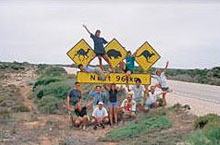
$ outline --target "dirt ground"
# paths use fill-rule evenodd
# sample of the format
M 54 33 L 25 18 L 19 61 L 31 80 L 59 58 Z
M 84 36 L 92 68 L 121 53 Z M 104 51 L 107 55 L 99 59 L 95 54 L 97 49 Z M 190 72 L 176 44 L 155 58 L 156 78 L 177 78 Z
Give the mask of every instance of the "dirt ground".
M 80 144 L 85 145 L 89 144 L 92 145 L 104 145 L 127 144 L 139 144 L 143 143 L 148 144 L 157 144 L 158 141 L 164 144 L 174 143 L 182 141 L 182 134 L 189 132 L 193 129 L 193 125 L 194 117 L 186 112 L 184 113 L 178 113 L 170 114 L 169 117 L 173 124 L 173 128 L 166 130 L 159 130 L 152 133 L 143 135 L 138 138 L 134 138 L 127 141 L 120 141 L 119 143 L 109 142 L 103 142 L 98 139 L 104 137 L 111 129 L 109 126 L 104 129 L 99 129 L 95 131 L 92 128 L 92 126 L 88 127 L 86 131 L 83 131 L 77 128 L 71 128 L 69 123 L 69 119 L 68 115 L 53 115 L 43 114 L 39 113 L 33 101 L 34 100 L 29 99 L 29 95 L 31 94 L 32 85 L 31 84 L 36 80 L 37 76 L 32 68 L 26 71 L 21 73 L 10 73 L 6 74 L 5 79 L 1 80 L 1 85 L 6 86 L 10 84 L 16 85 L 21 91 L 21 96 L 17 96 L 23 98 L 23 102 L 30 110 L 30 112 L 17 113 L 13 113 L 12 118 L 6 122 L 0 124 L 0 144 L 9 145 L 54 145 L 58 144 L 63 145 L 76 145 Z
M 1 84 L 3 87 L 12 84 L 16 85 L 21 91 L 21 96 L 17 96 L 23 98 L 23 102 L 30 110 L 30 112 L 17 113 L 13 113 L 12 118 L 5 123 L 0 125 L 0 144 L 11 145 L 34 145 L 38 144 L 41 145 L 64 144 L 96 144 L 100 145 L 104 144 L 108 145 L 112 145 L 114 143 L 99 142 L 98 138 L 102 136 L 109 131 L 109 128 L 99 130 L 95 131 L 90 127 L 85 131 L 80 130 L 76 128 L 70 128 L 69 119 L 69 115 L 55 115 L 41 114 L 38 112 L 36 107 L 32 100 L 28 98 L 31 93 L 32 85 L 29 85 L 30 82 L 34 82 L 37 77 L 33 70 L 30 69 L 22 73 L 10 73 L 6 74 L 3 80 L 1 80 Z

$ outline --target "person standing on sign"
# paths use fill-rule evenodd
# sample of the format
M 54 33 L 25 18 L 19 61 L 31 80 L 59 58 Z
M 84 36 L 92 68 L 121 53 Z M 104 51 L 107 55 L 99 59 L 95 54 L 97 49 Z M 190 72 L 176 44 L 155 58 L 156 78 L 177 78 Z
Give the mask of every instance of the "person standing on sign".
M 100 30 L 96 30 L 95 35 L 90 32 L 86 25 L 83 25 L 83 26 L 90 35 L 90 36 L 93 40 L 94 44 L 94 51 L 99 60 L 100 66 L 102 69 L 103 70 L 104 70 L 104 66 L 102 64 L 102 58 L 104 58 L 104 60 L 108 63 L 109 67 L 109 70 L 111 73 L 112 69 L 113 69 L 111 64 L 110 63 L 109 58 L 104 49 L 104 46 L 103 45 L 108 43 L 104 38 L 100 37 L 101 32 Z
M 79 67 L 80 71 L 90 73 L 94 73 L 98 74 L 98 75 L 101 81 L 102 79 L 102 81 L 106 80 L 106 77 L 103 71 L 100 67 L 93 67 L 86 65 L 88 66 L 83 66 L 81 63 L 79 66 L 78 64 L 78 69 Z
M 126 73 L 126 78 L 127 84 L 129 80 L 132 73 L 134 72 L 135 65 L 134 61 L 135 63 L 135 56 L 134 58 L 135 54 L 135 52 L 132 56 L 131 51 L 128 51 L 127 54 L 126 58 L 124 59 L 126 59 L 126 63 L 123 62 L 123 60 L 120 64 L 121 69 Z
M 169 60 L 168 62 L 167 60 L 165 68 L 161 70 L 157 69 L 155 72 L 155 75 L 152 75 L 153 78 L 157 80 L 158 84 L 154 85 L 159 88 L 163 91 L 172 91 L 170 90 L 169 89 L 169 88 L 165 74 L 166 69 L 167 70 L 169 64 Z M 165 96 L 166 98 L 166 93 L 163 93 L 162 96 L 164 102 L 164 106 L 166 106 L 167 102 L 166 104 L 166 100 Z

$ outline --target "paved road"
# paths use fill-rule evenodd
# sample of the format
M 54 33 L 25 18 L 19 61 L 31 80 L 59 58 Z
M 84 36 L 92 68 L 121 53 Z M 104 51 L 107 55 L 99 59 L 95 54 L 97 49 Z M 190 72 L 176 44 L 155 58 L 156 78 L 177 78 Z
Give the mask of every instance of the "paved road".
M 173 92 L 173 94 L 185 97 L 195 98 L 199 99 L 216 103 L 220 104 L 220 86 L 216 86 L 203 84 L 191 83 L 187 82 L 175 81 L 168 80 L 170 88 L 172 88 Z

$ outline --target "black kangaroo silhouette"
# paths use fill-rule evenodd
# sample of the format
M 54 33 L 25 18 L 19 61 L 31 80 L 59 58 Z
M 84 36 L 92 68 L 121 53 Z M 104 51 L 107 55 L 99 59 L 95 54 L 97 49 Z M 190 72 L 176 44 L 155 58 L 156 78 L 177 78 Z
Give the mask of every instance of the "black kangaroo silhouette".
M 115 59 L 119 59 L 117 58 L 122 57 L 121 52 L 114 49 L 110 49 L 107 53 L 107 54 L 110 59 L 114 58 Z
M 73 58 L 76 58 L 74 57 L 78 55 L 78 57 L 80 61 L 84 61 L 85 57 L 87 60 L 88 56 L 89 58 L 88 53 L 91 49 L 87 49 L 87 51 L 85 51 L 85 50 L 81 48 L 81 49 L 77 51 L 77 52 L 74 56 Z M 83 60 L 81 60 L 80 56 L 83 56 Z
M 155 55 L 155 53 L 151 53 L 147 50 L 143 51 L 140 55 L 136 56 L 137 57 L 144 56 L 146 60 L 146 61 L 150 63 L 149 59 L 154 55 Z

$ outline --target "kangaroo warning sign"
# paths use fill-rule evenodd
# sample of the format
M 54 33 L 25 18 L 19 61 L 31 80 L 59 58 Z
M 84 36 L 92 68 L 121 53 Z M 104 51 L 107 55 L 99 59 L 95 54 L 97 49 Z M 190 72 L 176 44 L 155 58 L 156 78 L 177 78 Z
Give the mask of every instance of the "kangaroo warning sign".
M 135 59 L 138 64 L 145 70 L 149 70 L 154 63 L 156 63 L 157 60 L 160 59 L 160 56 L 147 41 L 136 51 Z
M 111 63 L 112 67 L 116 67 L 127 55 L 127 52 L 123 46 L 115 39 L 114 39 L 108 43 L 105 48 L 106 54 L 108 55 L 110 63 Z
M 104 81 L 100 80 L 97 74 L 95 73 L 78 72 L 77 75 L 77 81 L 81 83 L 90 83 L 105 84 L 109 84 L 113 83 L 118 84 L 125 84 L 127 83 L 126 74 L 124 73 L 111 73 L 107 75 L 106 76 L 106 80 Z M 150 84 L 151 82 L 151 75 L 148 73 L 144 74 L 131 74 L 131 76 L 128 81 L 128 84 L 135 84 L 136 79 L 140 78 L 139 79 L 141 80 L 142 84 Z
M 74 47 L 67 52 L 67 54 L 75 64 L 80 65 L 78 64 L 88 65 L 95 57 L 96 56 L 92 48 L 88 45 L 84 39 L 81 39 Z

